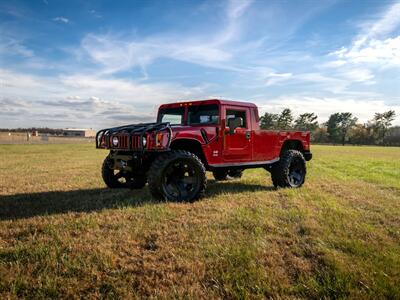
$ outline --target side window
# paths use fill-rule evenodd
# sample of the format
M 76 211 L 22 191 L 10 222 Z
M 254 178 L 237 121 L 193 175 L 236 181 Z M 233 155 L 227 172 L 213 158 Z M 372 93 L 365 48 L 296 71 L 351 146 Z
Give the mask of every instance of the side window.
M 212 105 L 198 105 L 190 106 L 188 112 L 188 116 L 189 124 L 219 124 L 219 106 L 215 104 L 210 104 Z
M 227 109 L 226 112 L 226 121 L 228 124 L 228 120 L 231 118 L 240 117 L 243 119 L 243 125 L 240 127 L 244 128 L 247 128 L 247 124 L 246 111 L 244 110 L 235 110 Z

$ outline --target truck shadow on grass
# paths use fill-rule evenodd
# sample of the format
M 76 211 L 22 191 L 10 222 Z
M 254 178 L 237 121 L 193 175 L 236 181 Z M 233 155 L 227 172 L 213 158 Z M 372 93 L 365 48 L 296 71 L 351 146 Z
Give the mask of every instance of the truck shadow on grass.
M 140 190 L 118 189 L 99 188 L 82 190 L 63 191 L 43 192 L 27 194 L 0 195 L 0 220 L 11 220 L 57 214 L 70 213 L 68 212 L 77 213 L 99 211 L 106 209 L 140 206 L 145 204 L 158 203 L 162 202 L 152 198 L 147 187 Z M 218 183 L 213 180 L 209 180 L 205 199 L 224 193 L 236 193 L 256 191 L 271 191 L 275 189 L 271 186 L 256 184 L 248 184 L 237 181 Z

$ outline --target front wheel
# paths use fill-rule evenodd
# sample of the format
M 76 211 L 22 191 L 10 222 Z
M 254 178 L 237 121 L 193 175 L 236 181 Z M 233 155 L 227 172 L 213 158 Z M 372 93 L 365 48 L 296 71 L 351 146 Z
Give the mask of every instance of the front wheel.
M 292 188 L 297 188 L 302 186 L 305 180 L 306 172 L 306 163 L 303 155 L 300 151 L 294 150 L 289 150 L 284 152 L 279 161 L 272 167 L 271 174 L 272 181 L 274 186 L 283 188 L 287 187 Z
M 204 194 L 206 186 L 206 171 L 204 166 L 200 159 L 195 155 L 187 151 L 177 150 L 163 154 L 156 158 L 152 164 L 148 173 L 148 182 L 150 191 L 153 197 L 174 201 L 193 201 L 201 198 Z

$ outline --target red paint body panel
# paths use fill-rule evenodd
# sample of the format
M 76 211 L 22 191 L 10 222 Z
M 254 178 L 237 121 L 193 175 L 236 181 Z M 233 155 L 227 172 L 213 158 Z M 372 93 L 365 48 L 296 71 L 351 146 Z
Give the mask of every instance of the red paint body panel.
M 213 99 L 211 100 L 189 101 L 188 102 L 164 104 L 159 109 L 181 107 L 188 107 L 198 105 L 218 104 L 220 121 L 218 125 L 187 125 L 187 109 L 183 126 L 172 126 L 173 137 L 172 142 L 180 140 L 194 140 L 201 144 L 204 155 L 207 161 L 208 165 L 215 167 L 240 163 L 252 163 L 272 161 L 278 159 L 284 142 L 289 140 L 300 142 L 304 151 L 310 151 L 310 133 L 299 131 L 283 131 L 261 130 L 259 126 L 259 119 L 257 106 L 253 103 Z M 232 136 L 224 125 L 227 124 L 226 115 L 227 110 L 241 111 L 245 112 L 246 125 L 245 128 L 237 128 Z M 203 136 L 205 132 L 207 141 Z

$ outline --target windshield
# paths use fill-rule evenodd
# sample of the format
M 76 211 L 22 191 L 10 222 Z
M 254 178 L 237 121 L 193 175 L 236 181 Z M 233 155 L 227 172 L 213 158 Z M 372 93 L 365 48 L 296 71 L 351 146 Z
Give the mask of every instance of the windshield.
M 176 108 L 168 108 L 160 109 L 159 113 L 158 122 L 168 122 L 172 125 L 181 125 L 183 124 L 184 114 L 185 110 L 184 107 L 180 107 Z
M 188 118 L 189 124 L 218 124 L 219 122 L 219 112 L 218 105 L 214 104 L 209 104 L 211 105 L 202 105 L 190 106 L 189 109 L 188 114 Z

